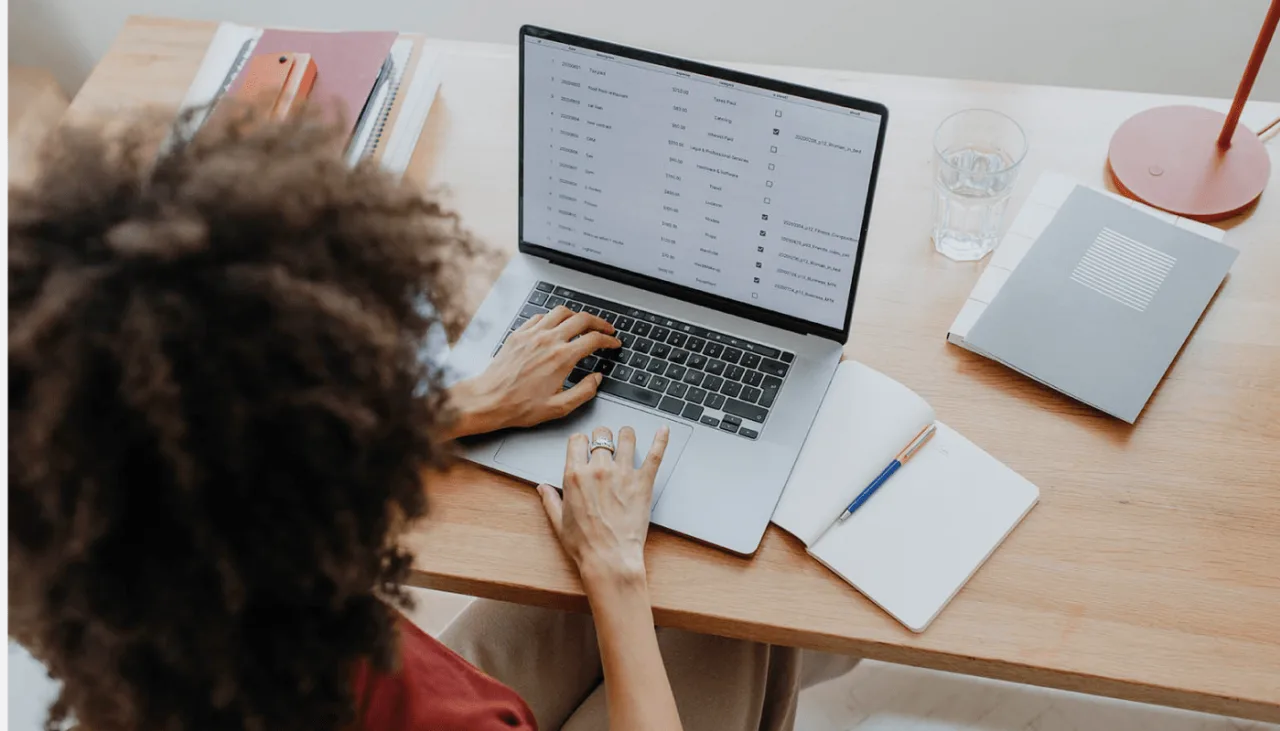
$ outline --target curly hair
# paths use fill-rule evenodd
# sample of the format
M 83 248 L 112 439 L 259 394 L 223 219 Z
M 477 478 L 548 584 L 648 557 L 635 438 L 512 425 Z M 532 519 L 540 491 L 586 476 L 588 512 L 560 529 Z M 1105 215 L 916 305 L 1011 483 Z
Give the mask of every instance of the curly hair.
M 350 680 L 358 662 L 389 670 L 395 664 L 395 612 L 411 560 L 396 538 L 426 508 L 420 470 L 443 463 L 449 452 L 435 436 L 450 414 L 435 372 L 418 355 L 429 328 L 448 308 L 472 246 L 453 215 L 370 165 L 345 166 L 336 129 L 310 115 L 289 123 L 268 123 L 246 110 L 220 116 L 197 135 L 156 155 L 156 118 L 136 118 L 114 132 L 76 128 L 59 134 L 31 187 L 11 193 L 9 230 L 10 634 L 42 661 L 63 687 L 47 718 L 50 730 L 71 719 L 94 731 L 325 730 L 349 727 L 357 718 Z

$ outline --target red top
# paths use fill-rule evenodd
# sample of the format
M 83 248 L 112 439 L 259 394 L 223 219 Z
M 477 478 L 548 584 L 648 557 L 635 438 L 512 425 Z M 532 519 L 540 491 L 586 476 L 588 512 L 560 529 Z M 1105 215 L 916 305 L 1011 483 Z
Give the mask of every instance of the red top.
M 536 731 L 536 722 L 529 708 L 515 692 L 480 671 L 409 621 L 402 619 L 398 622 L 401 636 L 399 669 L 389 674 L 371 673 L 367 663 L 360 663 L 353 682 L 362 731 Z

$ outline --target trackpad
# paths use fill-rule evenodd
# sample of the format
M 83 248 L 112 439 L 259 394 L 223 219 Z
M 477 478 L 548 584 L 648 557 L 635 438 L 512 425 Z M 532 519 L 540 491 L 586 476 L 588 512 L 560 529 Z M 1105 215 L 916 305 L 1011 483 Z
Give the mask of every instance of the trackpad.
M 637 439 L 634 463 L 638 469 L 648 452 L 657 429 L 664 424 L 670 428 L 670 437 L 654 487 L 653 504 L 657 502 L 692 433 L 690 426 L 607 400 L 595 399 L 567 418 L 507 436 L 493 460 L 532 480 L 562 488 L 568 438 L 575 433 L 590 435 L 596 426 L 610 427 L 616 439 L 621 426 L 630 426 L 635 430 Z

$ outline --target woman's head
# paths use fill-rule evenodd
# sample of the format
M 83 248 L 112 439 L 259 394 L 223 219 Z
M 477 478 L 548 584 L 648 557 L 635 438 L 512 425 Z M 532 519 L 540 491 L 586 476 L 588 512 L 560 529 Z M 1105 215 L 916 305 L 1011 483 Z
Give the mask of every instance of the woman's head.
M 222 116 L 193 140 L 154 156 L 155 126 L 143 121 L 112 135 L 77 130 L 61 134 L 31 188 L 11 194 L 9 231 L 10 631 L 64 683 L 50 723 L 69 713 L 93 731 L 183 729 L 336 729 L 351 721 L 350 670 L 361 657 L 385 666 L 394 655 L 391 616 L 380 599 L 396 600 L 411 559 L 394 544 L 400 527 L 426 509 L 418 473 L 444 456 L 432 435 L 445 414 L 433 374 L 418 358 L 433 312 L 446 311 L 452 269 L 470 250 L 453 217 L 370 167 L 346 168 L 333 129 L 309 119 L 283 125 L 261 124 L 251 112 Z

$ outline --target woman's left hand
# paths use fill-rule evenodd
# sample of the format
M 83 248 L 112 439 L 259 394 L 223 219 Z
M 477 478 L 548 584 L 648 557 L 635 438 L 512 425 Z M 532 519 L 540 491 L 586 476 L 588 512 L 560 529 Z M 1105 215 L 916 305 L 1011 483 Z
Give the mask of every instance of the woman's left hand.
M 614 327 L 603 319 L 583 312 L 576 313 L 562 306 L 542 315 L 536 315 L 509 336 L 487 369 L 478 376 L 459 383 L 450 390 L 449 397 L 458 415 L 450 436 L 455 438 L 494 431 L 502 428 L 531 426 L 567 415 L 593 397 L 602 379 L 600 373 L 593 373 L 566 391 L 562 387 L 577 362 L 596 351 L 621 347 Z

